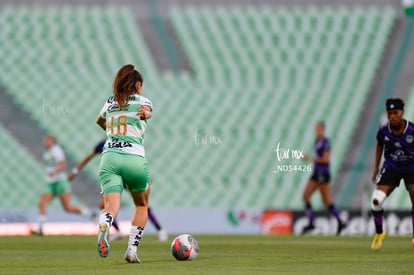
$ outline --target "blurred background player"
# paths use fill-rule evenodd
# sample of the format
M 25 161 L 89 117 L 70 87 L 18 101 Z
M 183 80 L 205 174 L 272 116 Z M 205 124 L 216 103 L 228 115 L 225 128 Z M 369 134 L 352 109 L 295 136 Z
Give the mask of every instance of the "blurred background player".
M 131 222 L 130 232 L 127 249 L 124 256 L 125 260 L 130 263 L 140 263 L 137 252 L 148 217 L 149 196 L 151 191 L 148 164 L 145 155 L 144 140 L 143 136 L 147 125 L 146 120 L 152 117 L 152 102 L 141 95 L 142 91 L 143 77 L 132 65 L 124 65 L 117 73 L 113 83 L 113 95 L 108 98 L 101 110 L 96 122 L 106 133 L 107 137 L 100 163 L 99 176 L 104 202 L 104 207 L 99 217 L 99 228 L 97 248 L 99 256 L 107 257 L 110 249 L 109 234 L 113 219 L 117 217 L 120 207 L 122 194 L 124 187 L 128 189 L 135 205 L 134 213 Z
M 414 123 L 403 119 L 404 109 L 404 103 L 402 99 L 398 98 L 390 98 L 385 101 L 388 122 L 379 129 L 376 136 L 377 142 L 374 169 L 372 177 L 373 182 L 376 183 L 376 188 L 373 193 L 371 202 L 371 206 L 376 232 L 371 248 L 378 251 L 382 246 L 382 242 L 386 234 L 383 230 L 383 205 L 385 200 L 400 183 L 401 179 L 404 179 L 405 186 L 408 191 L 412 205 L 411 211 L 413 228 L 413 233 L 412 246 L 414 246 Z M 380 160 L 384 152 L 384 161 L 380 172 L 379 170 Z
M 338 223 L 336 235 L 339 235 L 346 225 L 341 220 L 338 212 L 333 203 L 330 192 L 330 144 L 328 138 L 325 137 L 325 125 L 323 121 L 319 121 L 315 127 L 316 138 L 314 148 L 314 154 L 313 158 L 305 155 L 304 160 L 307 161 L 312 160 L 314 164 L 313 169 L 313 173 L 306 185 L 303 194 L 303 198 L 306 208 L 306 212 L 309 222 L 307 226 L 303 228 L 302 234 L 307 233 L 315 228 L 314 221 L 314 215 L 310 200 L 313 193 L 317 190 L 319 190 L 322 196 L 324 203 L 328 208 L 331 215 L 335 217 Z
M 66 164 L 65 155 L 63 150 L 60 145 L 57 144 L 55 138 L 48 134 L 44 139 L 44 146 L 46 150 L 43 156 L 43 162 L 45 169 L 45 174 L 47 185 L 44 192 L 40 198 L 39 206 L 38 229 L 36 230 L 32 230 L 32 233 L 38 235 L 43 235 L 43 226 L 46 220 L 46 207 L 52 200 L 55 196 L 59 197 L 63 207 L 66 212 L 74 213 L 83 215 L 92 219 L 93 215 L 91 211 L 85 208 L 74 207 L 70 203 L 70 187 L 68 182 L 66 179 L 66 172 L 65 174 Z
M 93 150 L 74 168 L 72 170 L 68 177 L 68 181 L 72 181 L 76 176 L 89 161 L 94 157 L 101 154 L 104 148 L 105 140 L 103 140 L 96 144 Z M 148 211 L 148 215 L 149 219 L 156 229 L 158 233 L 158 239 L 161 241 L 167 241 L 168 237 L 167 231 L 162 228 L 151 208 L 149 206 Z M 114 219 L 112 224 L 116 230 L 116 234 L 110 237 L 111 240 L 116 240 L 122 238 L 122 233 L 119 228 L 117 221 Z M 104 209 L 104 202 L 102 196 L 99 205 L 100 209 Z

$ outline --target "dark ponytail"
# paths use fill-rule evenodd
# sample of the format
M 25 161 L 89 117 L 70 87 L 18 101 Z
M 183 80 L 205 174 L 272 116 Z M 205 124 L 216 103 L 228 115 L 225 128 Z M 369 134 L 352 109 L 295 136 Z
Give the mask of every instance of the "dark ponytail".
M 133 94 L 138 92 L 136 88 L 136 83 L 139 82 L 143 85 L 143 78 L 140 72 L 134 69 L 134 65 L 129 64 L 122 67 L 118 72 L 114 80 L 113 87 L 113 91 L 116 102 L 117 101 L 120 108 L 127 106 L 128 97 Z

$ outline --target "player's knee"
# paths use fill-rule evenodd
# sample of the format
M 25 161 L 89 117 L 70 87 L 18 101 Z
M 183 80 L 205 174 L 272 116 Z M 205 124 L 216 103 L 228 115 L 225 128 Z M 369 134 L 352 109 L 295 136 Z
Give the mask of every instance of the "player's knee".
M 47 201 L 43 199 L 40 199 L 39 204 L 38 202 L 38 207 L 41 208 L 41 209 L 46 207 L 47 203 Z
M 387 196 L 385 192 L 381 190 L 375 189 L 377 190 L 374 190 L 371 201 L 371 208 L 372 210 L 377 211 L 381 210 L 386 197 Z

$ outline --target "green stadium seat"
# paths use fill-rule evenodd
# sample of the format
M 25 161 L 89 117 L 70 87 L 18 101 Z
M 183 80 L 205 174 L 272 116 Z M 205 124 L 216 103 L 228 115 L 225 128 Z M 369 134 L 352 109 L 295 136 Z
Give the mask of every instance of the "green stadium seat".
M 271 207 L 300 209 L 302 205 L 300 192 L 311 173 L 274 173 L 277 162 L 274 150 L 279 141 L 285 147 L 303 149 L 307 155 L 312 153 L 314 123 L 324 118 L 327 122 L 328 136 L 332 137 L 332 173 L 335 178 L 357 120 L 367 96 L 396 15 L 394 9 L 297 7 L 293 8 L 251 7 L 175 7 L 170 10 L 169 19 L 192 69 L 192 74 L 185 72 L 158 72 L 132 12 L 126 8 L 102 7 L 26 8 L 9 6 L 0 11 L 0 40 L 4 41 L 0 55 L 0 64 L 7 68 L 0 80 L 21 107 L 27 111 L 41 127 L 55 134 L 75 160 L 80 160 L 102 136 L 94 121 L 106 97 L 111 94 L 112 79 L 118 67 L 126 63 L 134 63 L 142 70 L 145 79 L 144 92 L 154 103 L 154 115 L 145 138 L 151 172 L 154 179 L 152 203 L 158 207 L 245 207 L 261 209 Z M 54 115 L 38 108 L 39 104 L 68 108 L 68 114 Z M 206 139 L 206 144 L 196 145 L 194 139 L 196 131 Z M 88 173 L 96 176 L 98 160 L 88 167 Z M 21 72 L 30 79 L 30 83 L 20 83 Z M 183 192 L 173 192 L 179 188 L 191 194 L 183 198 Z M 76 119 L 79 113 L 85 114 L 83 120 Z M 348 128 L 338 128 L 342 122 Z M 314 205 L 321 206 L 320 198 Z M 218 137 L 222 143 L 215 144 Z

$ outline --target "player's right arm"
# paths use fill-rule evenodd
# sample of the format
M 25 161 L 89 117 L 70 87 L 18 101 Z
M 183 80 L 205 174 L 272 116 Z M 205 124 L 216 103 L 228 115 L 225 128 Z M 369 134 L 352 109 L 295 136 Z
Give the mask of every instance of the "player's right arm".
M 105 132 L 106 130 L 106 113 L 108 109 L 110 102 L 113 102 L 113 97 L 109 97 L 101 109 L 97 118 L 96 122 Z
M 376 183 L 376 180 L 378 175 L 380 163 L 383 151 L 384 141 L 384 134 L 381 127 L 377 132 L 376 137 L 377 142 L 375 156 L 373 173 L 371 178 L 373 183 Z

